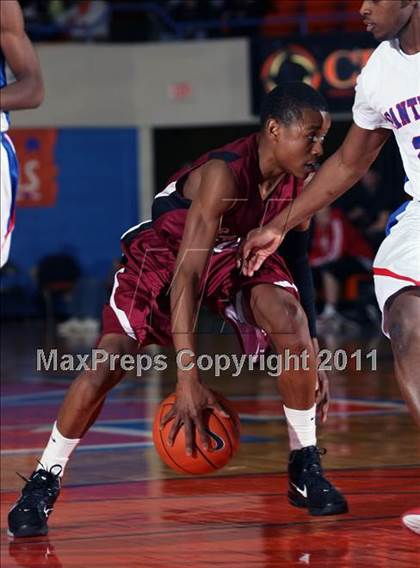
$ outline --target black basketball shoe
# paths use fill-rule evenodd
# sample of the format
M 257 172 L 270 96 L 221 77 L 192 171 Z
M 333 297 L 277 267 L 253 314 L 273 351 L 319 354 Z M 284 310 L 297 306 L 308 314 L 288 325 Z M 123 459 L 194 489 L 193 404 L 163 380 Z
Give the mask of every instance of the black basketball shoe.
M 53 510 L 53 506 L 60 492 L 60 474 L 62 470 L 61 466 L 57 465 L 51 467 L 49 471 L 42 469 L 33 472 L 29 479 L 22 477 L 27 483 L 22 490 L 21 496 L 10 511 L 8 516 L 9 536 L 18 537 L 41 536 L 46 535 L 48 531 L 47 521 L 49 516 Z
M 289 478 L 289 483 L 288 498 L 290 503 L 296 507 L 307 508 L 310 514 L 315 516 L 340 514 L 348 512 L 348 505 L 343 495 L 324 477 L 320 459 L 320 455 L 326 452 L 320 450 L 315 446 L 309 446 L 299 450 L 295 450 L 290 453 L 288 470 Z

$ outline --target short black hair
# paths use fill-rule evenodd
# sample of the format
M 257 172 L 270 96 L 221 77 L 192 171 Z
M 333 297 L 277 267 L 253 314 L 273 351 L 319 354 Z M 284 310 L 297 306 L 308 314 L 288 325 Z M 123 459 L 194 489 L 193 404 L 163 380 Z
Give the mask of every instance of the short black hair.
M 303 110 L 307 108 L 319 111 L 328 112 L 328 107 L 327 102 L 321 94 L 312 87 L 302 82 L 294 81 L 296 82 L 285 82 L 277 86 L 266 95 L 263 99 L 260 116 L 262 128 L 269 118 L 276 118 L 283 124 L 288 125 L 303 118 Z

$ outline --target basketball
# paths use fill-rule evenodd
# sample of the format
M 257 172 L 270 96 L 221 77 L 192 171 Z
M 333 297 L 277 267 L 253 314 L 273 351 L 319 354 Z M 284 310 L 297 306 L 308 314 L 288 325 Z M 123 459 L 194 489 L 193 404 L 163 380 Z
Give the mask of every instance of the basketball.
M 170 394 L 160 405 L 155 415 L 153 430 L 153 439 L 157 451 L 163 461 L 174 470 L 180 473 L 197 475 L 211 473 L 225 466 L 237 451 L 239 445 L 240 431 L 240 423 L 238 414 L 229 402 L 219 393 L 213 391 L 222 407 L 228 412 L 231 418 L 225 418 L 217 414 L 211 409 L 205 409 L 204 418 L 209 437 L 209 450 L 205 450 L 197 432 L 194 439 L 195 445 L 192 455 L 186 455 L 184 429 L 180 428 L 175 438 L 173 446 L 169 446 L 167 440 L 172 424 L 172 420 L 167 423 L 161 431 L 160 424 L 161 420 L 170 410 L 175 401 L 175 393 Z

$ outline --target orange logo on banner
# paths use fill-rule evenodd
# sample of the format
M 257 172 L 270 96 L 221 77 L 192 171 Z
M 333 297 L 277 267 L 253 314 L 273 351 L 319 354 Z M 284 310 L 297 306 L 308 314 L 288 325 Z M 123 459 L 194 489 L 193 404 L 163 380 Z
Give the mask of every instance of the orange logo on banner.
M 58 167 L 55 161 L 55 148 L 57 137 L 57 129 L 18 129 L 12 131 L 10 135 L 15 146 L 18 158 L 20 174 L 17 201 L 19 207 L 51 207 L 55 205 L 57 196 L 57 181 Z

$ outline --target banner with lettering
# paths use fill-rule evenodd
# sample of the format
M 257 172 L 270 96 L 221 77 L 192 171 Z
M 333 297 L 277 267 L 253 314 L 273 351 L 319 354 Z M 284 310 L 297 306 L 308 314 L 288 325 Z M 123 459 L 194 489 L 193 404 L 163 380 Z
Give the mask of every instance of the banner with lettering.
M 10 132 L 16 149 L 19 161 L 19 182 L 17 200 L 18 207 L 51 207 L 55 205 L 57 197 L 57 176 L 59 170 L 55 154 L 57 138 L 57 129 L 45 128 L 41 129 L 17 129 Z
M 120 256 L 120 236 L 131 226 L 138 224 L 140 217 L 138 207 L 139 183 L 139 150 L 140 134 L 136 128 L 97 128 L 24 129 L 14 129 L 9 133 L 16 147 L 20 170 L 19 200 L 16 215 L 16 226 L 13 234 L 10 260 L 20 268 L 29 269 L 38 264 L 41 259 L 47 255 L 65 253 L 73 256 L 87 274 L 102 278 L 108 274 L 114 260 Z
M 286 81 L 304 81 L 322 92 L 328 101 L 331 112 L 350 112 L 353 104 L 355 83 L 358 75 L 370 56 L 377 44 L 371 35 L 367 33 L 347 33 L 328 35 L 314 35 L 296 39 L 296 35 L 293 39 L 285 37 L 274 40 L 261 38 L 252 41 L 251 46 L 252 93 L 253 113 L 258 115 L 263 95 L 279 83 Z

